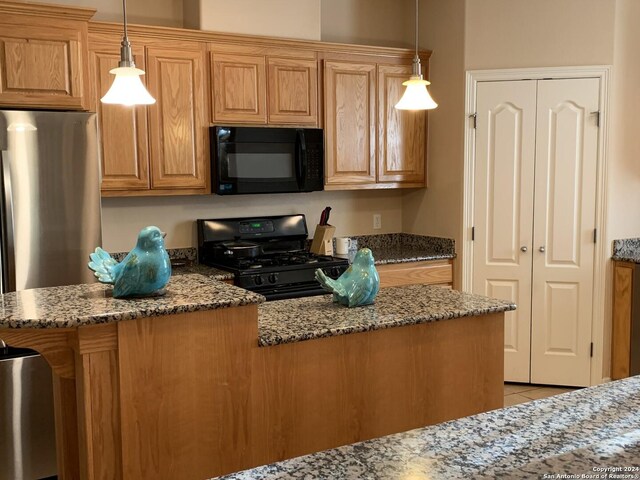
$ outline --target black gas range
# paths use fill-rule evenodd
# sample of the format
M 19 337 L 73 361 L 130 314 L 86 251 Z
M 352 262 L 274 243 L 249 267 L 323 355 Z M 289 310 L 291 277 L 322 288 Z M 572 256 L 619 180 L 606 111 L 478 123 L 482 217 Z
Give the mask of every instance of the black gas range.
M 315 279 L 315 270 L 320 267 L 325 274 L 333 278 L 340 276 L 348 267 L 348 261 L 344 259 L 310 253 L 307 248 L 307 237 L 308 233 L 305 216 L 301 214 L 291 215 L 225 219 L 197 219 L 198 241 L 198 255 L 200 263 L 222 269 L 234 273 L 234 285 L 262 294 L 269 300 L 317 295 L 326 293 Z

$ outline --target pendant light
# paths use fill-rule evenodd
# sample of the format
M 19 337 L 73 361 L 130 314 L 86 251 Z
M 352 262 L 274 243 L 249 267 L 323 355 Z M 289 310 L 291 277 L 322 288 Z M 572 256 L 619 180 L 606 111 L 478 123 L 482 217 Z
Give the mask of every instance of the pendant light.
M 431 97 L 426 87 L 430 82 L 423 79 L 420 60 L 418 54 L 418 0 L 416 0 L 415 23 L 415 55 L 413 61 L 413 69 L 412 74 L 409 80 L 402 83 L 406 88 L 405 92 L 401 99 L 395 106 L 396 109 L 405 110 L 424 110 L 433 109 L 438 106 Z
M 140 76 L 146 74 L 143 70 L 136 68 L 134 61 L 130 43 L 128 39 L 127 30 L 126 0 L 123 0 L 124 36 L 121 45 L 121 57 L 117 68 L 112 69 L 109 73 L 116 75 L 112 85 L 106 94 L 101 98 L 101 102 L 108 104 L 119 104 L 127 106 L 155 104 L 155 100 L 149 93 L 141 81 Z

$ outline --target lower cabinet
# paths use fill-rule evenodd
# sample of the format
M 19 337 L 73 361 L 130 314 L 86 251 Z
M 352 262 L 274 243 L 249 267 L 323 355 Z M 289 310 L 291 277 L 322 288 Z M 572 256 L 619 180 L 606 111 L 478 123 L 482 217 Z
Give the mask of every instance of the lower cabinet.
M 453 283 L 453 260 L 431 260 L 429 261 L 424 261 L 390 264 L 385 264 L 376 266 L 380 279 L 380 288 L 398 286 L 424 284 L 429 284 L 438 285 L 451 288 Z
M 108 71 L 118 63 L 120 37 L 98 35 L 90 41 L 90 56 L 91 74 L 101 139 L 102 196 L 136 196 L 210 194 L 210 172 L 207 142 L 207 104 L 204 45 L 198 42 L 166 41 L 161 44 L 151 43 L 145 44 L 143 39 L 131 38 L 136 64 L 147 73 L 141 78 L 156 101 L 155 105 L 131 107 L 101 104 L 99 100 L 110 87 L 114 77 Z

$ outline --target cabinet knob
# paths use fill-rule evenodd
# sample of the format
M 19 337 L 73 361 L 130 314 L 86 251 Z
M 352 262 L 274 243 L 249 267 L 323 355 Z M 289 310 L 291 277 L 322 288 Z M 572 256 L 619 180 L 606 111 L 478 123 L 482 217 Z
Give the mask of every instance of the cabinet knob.
M 540 252 L 543 253 L 546 251 L 545 246 L 540 246 L 539 249 Z
M 528 250 L 527 246 L 523 246 L 519 249 L 523 252 L 527 252 Z

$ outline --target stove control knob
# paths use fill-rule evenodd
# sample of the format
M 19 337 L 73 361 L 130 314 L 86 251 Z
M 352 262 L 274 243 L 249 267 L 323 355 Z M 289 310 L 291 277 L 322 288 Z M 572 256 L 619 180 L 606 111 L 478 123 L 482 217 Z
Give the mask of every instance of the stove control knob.
M 276 283 L 277 279 L 278 279 L 278 275 L 275 273 L 273 273 L 268 276 L 268 281 L 273 284 Z
M 255 285 L 262 285 L 263 281 L 262 277 L 259 275 L 253 277 Z
M 340 269 L 337 267 L 332 267 L 331 270 L 331 276 L 335 278 L 339 277 L 340 273 Z

